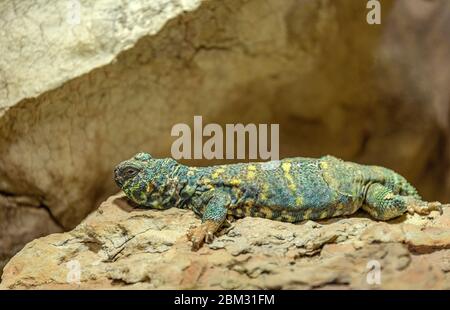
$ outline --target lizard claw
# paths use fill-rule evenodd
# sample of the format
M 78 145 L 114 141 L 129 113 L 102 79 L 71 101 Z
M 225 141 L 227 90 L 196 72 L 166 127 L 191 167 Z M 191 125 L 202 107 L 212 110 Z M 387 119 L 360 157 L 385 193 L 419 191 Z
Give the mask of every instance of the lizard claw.
M 212 243 L 214 239 L 214 234 L 211 232 L 207 232 L 205 238 L 205 243 Z
M 193 251 L 197 251 L 203 244 L 203 241 L 205 237 L 201 229 L 201 226 L 197 227 L 196 227 L 189 229 L 189 231 L 187 233 L 187 239 L 192 242 L 192 249 Z
M 193 235 L 196 228 L 197 227 L 190 227 L 186 234 L 187 239 L 190 241 L 192 240 Z
M 214 233 L 217 229 L 217 225 L 209 222 L 206 222 L 195 228 L 191 228 L 188 232 L 187 235 L 188 241 L 189 239 L 192 243 L 192 251 L 196 251 L 200 249 L 204 243 L 211 243 L 214 239 Z
M 447 205 L 443 205 L 439 202 L 428 202 L 430 203 L 424 202 L 426 203 L 412 203 L 408 208 L 408 213 L 412 214 L 416 213 L 422 215 L 426 215 L 430 214 L 431 211 L 439 211 L 440 215 L 444 214 L 443 213 L 443 206 L 449 206 Z

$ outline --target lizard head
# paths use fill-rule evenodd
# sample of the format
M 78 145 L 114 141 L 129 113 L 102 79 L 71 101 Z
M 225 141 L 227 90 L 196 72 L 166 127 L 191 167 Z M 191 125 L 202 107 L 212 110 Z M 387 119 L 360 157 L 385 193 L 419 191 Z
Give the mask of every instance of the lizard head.
M 116 183 L 123 191 L 130 200 L 139 205 L 150 208 L 159 209 L 166 209 L 172 207 L 170 199 L 171 198 L 170 177 L 174 167 L 177 163 L 172 159 L 168 158 L 164 159 L 154 159 L 150 154 L 140 152 L 130 159 L 122 162 L 115 167 L 114 172 L 114 178 Z

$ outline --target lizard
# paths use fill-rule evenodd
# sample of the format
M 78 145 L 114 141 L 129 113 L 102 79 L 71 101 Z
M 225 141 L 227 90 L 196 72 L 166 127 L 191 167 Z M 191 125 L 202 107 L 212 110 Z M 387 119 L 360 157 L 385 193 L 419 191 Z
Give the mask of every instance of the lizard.
M 376 220 L 386 221 L 400 216 L 405 213 L 426 215 L 435 210 L 442 214 L 442 207 L 449 205 L 423 201 L 417 190 L 402 176 L 390 169 L 379 166 L 371 166 L 345 161 L 329 155 L 318 158 L 298 157 L 265 162 L 242 163 L 204 167 L 192 167 L 181 164 L 172 158 L 153 158 L 150 154 L 141 152 L 117 165 L 114 170 L 114 180 L 129 200 L 141 207 L 162 210 L 174 207 L 191 210 L 202 219 L 201 225 L 190 230 L 187 235 L 192 244 L 192 250 L 198 250 L 203 244 L 212 242 L 215 234 L 229 217 L 236 219 L 249 216 L 294 223 L 306 220 L 317 220 L 354 214 L 360 207 Z

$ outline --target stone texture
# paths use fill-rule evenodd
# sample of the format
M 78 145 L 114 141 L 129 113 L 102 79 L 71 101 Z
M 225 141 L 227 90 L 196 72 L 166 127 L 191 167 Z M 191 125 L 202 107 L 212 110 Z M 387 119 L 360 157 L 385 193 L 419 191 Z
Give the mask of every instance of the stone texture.
M 446 209 L 441 217 L 436 211 L 426 217 L 408 215 L 390 222 L 376 222 L 359 213 L 352 217 L 332 219 L 318 222 L 309 221 L 293 224 L 248 217 L 234 222 L 228 227 L 222 230 L 220 236 L 197 252 L 192 252 L 185 234 L 189 228 L 200 223 L 191 211 L 175 209 L 161 211 L 132 208 L 120 194 L 111 197 L 71 232 L 54 234 L 30 242 L 5 266 L 0 289 L 83 289 L 98 288 L 131 289 L 315 289 L 323 288 L 338 289 L 450 289 L 450 232 L 448 228 L 450 209 Z M 381 267 L 380 285 L 368 283 L 367 278 L 371 279 L 371 267 L 374 261 Z M 79 282 L 74 282 L 77 278 L 71 272 L 74 261 L 80 265 Z
M 5 110 L 24 99 L 36 97 L 49 90 L 60 86 L 65 82 L 88 72 L 97 67 L 109 64 L 121 52 L 130 48 L 143 36 L 156 34 L 169 20 L 187 11 L 196 9 L 202 0 L 164 0 L 156 1 L 136 0 L 132 1 L 92 0 L 69 0 L 67 1 L 45 1 L 31 2 L 3 1 L 0 5 L 0 35 L 1 39 L 0 52 L 3 56 L 0 61 L 2 83 L 0 89 L 0 112 Z
M 384 39 L 388 30 L 406 31 L 394 23 L 371 26 L 366 23 L 366 9 L 360 0 L 251 0 L 203 1 L 197 0 L 81 1 L 80 23 L 76 24 L 65 1 L 48 0 L 44 1 L 4 1 L 0 3 L 0 147 L 0 195 L 7 197 L 30 196 L 40 202 L 32 209 L 26 206 L 12 216 L 0 198 L 0 256 L 7 259 L 29 240 L 51 232 L 71 229 L 116 189 L 111 178 L 112 166 L 139 151 L 147 151 L 157 156 L 169 156 L 171 143 L 170 128 L 177 123 L 192 123 L 193 115 L 202 115 L 205 123 L 280 123 L 280 156 L 316 156 L 328 154 L 364 163 L 374 163 L 396 169 L 417 185 L 428 200 L 448 199 L 449 192 L 441 187 L 446 171 L 442 167 L 446 160 L 438 123 L 429 112 L 427 104 L 404 104 L 404 88 L 415 75 L 391 73 L 382 65 L 385 61 L 390 69 L 400 63 L 388 53 L 396 39 Z M 404 8 L 384 0 L 382 17 L 404 18 Z M 401 73 L 415 67 L 419 58 L 405 57 L 401 63 Z M 446 89 L 445 79 L 436 79 L 436 91 Z M 35 228 L 34 221 L 51 228 L 47 232 Z M 400 84 L 382 84 L 390 76 Z M 18 225 L 30 227 L 26 233 L 16 231 Z M 427 96 L 419 96 L 419 103 L 428 103 Z M 402 47 L 395 45 L 395 51 L 403 55 Z M 418 44 L 407 45 L 407 50 L 422 45 Z M 427 22 L 445 20 L 446 15 Z M 437 75 L 427 71 L 427 79 Z M 444 93 L 437 102 L 443 103 Z M 13 246 L 6 240 L 15 240 Z M 197 164 L 212 164 L 204 161 Z
M 0 196 L 0 226 L 0 268 L 1 270 L 11 256 L 22 248 L 24 244 L 29 242 L 37 236 L 44 236 L 53 233 L 63 231 L 62 227 L 51 217 L 47 209 L 40 207 L 39 202 L 31 200 L 27 197 L 16 197 L 12 200 L 8 197 Z
M 134 46 L 141 37 L 155 35 L 170 20 L 199 6 L 200 0 L 121 1 L 101 0 L 68 0 L 64 1 L 1 1 L 0 7 L 0 90 L 0 267 L 26 243 L 37 237 L 72 227 L 84 218 L 95 205 L 97 200 L 104 198 L 107 191 L 113 192 L 109 169 L 118 158 L 112 159 L 102 158 L 105 147 L 110 155 L 116 153 L 121 157 L 129 151 L 125 149 L 117 153 L 117 144 L 111 142 L 118 133 L 110 128 L 118 127 L 111 121 L 123 112 L 106 115 L 101 110 L 110 110 L 120 101 L 110 102 L 109 97 L 121 89 L 116 87 L 123 82 L 105 74 L 93 78 L 89 73 L 94 69 L 115 62 L 118 54 Z M 32 207 L 19 203 L 22 196 L 32 197 L 39 202 Z M 81 76 L 82 82 L 78 81 L 67 88 L 61 88 L 64 84 Z M 19 201 L 14 209 L 4 201 L 13 201 L 15 196 Z M 88 161 L 95 153 L 99 155 L 98 160 Z M 109 88 L 105 98 L 103 87 Z M 121 104 L 128 101 L 120 97 Z

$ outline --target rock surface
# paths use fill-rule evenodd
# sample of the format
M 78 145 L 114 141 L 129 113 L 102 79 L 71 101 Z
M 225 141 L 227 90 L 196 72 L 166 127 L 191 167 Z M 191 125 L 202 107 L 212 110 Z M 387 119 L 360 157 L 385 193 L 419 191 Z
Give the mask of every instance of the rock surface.
M 202 115 L 205 123 L 247 123 L 280 124 L 280 156 L 316 156 L 331 154 L 353 161 L 387 166 L 405 175 L 429 200 L 444 200 L 449 197 L 450 191 L 442 189 L 447 163 L 437 121 L 427 113 L 431 101 L 445 108 L 447 77 L 428 68 L 449 68 L 445 65 L 448 40 L 437 42 L 440 27 L 445 28 L 449 1 L 433 1 L 434 5 L 446 6 L 441 17 L 433 15 L 421 21 L 414 33 L 408 25 L 416 23 L 398 1 L 382 0 L 382 25 L 368 25 L 366 21 L 367 8 L 361 0 L 215 0 L 211 1 L 189 0 L 69 0 L 71 1 L 0 1 L 0 259 L 5 261 L 26 243 L 48 233 L 72 229 L 103 200 L 117 190 L 111 178 L 113 165 L 139 151 L 146 151 L 158 156 L 169 156 L 171 144 L 175 138 L 170 135 L 172 126 L 178 123 L 192 124 L 194 115 Z M 411 91 L 429 83 L 415 77 L 422 75 L 435 86 L 436 93 L 430 100 Z M 31 196 L 37 203 L 30 204 L 14 203 L 14 209 L 2 201 Z M 405 104 L 405 92 L 425 104 Z M 433 53 L 414 52 L 424 46 L 432 46 Z M 404 45 L 405 32 L 418 39 Z M 436 24 L 430 33 L 421 30 L 434 20 Z M 419 61 L 425 69 L 415 72 Z M 387 60 L 388 70 L 380 64 Z M 399 23 L 388 22 L 393 16 Z M 379 81 L 393 81 L 384 86 Z
M 124 113 L 114 108 L 116 104 L 122 105 L 130 94 L 124 93 L 124 97 L 115 95 L 122 87 L 127 88 L 137 80 L 136 74 L 132 79 L 126 72 L 130 67 L 128 61 L 119 65 L 121 69 L 108 73 L 91 73 L 95 69 L 116 62 L 119 54 L 133 47 L 142 37 L 155 35 L 171 20 L 197 8 L 202 0 L 140 0 L 126 1 L 104 0 L 50 0 L 46 1 L 0 1 L 0 267 L 27 242 L 49 233 L 67 230 L 80 222 L 97 203 L 113 192 L 110 177 L 110 168 L 138 146 L 142 147 L 147 136 L 134 141 L 132 146 L 119 140 L 112 143 L 112 137 L 118 137 L 113 120 Z M 152 53 L 146 55 L 138 61 L 139 52 L 133 56 L 138 64 L 145 63 L 153 57 Z M 140 105 L 145 106 L 148 102 L 142 103 L 143 96 L 136 96 L 138 104 L 130 104 L 130 110 L 134 110 Z M 21 203 L 22 197 L 31 198 L 38 203 Z M 117 151 L 119 143 L 130 150 Z M 62 86 L 70 81 L 70 85 Z
M 450 289 L 450 209 L 445 209 L 444 216 L 439 216 L 436 211 L 426 217 L 408 215 L 388 223 L 373 221 L 360 212 L 352 217 L 327 220 L 318 222 L 308 221 L 297 224 L 291 224 L 257 218 L 245 218 L 234 222 L 217 237 L 212 244 L 205 246 L 197 252 L 192 252 L 185 234 L 190 227 L 200 222 L 191 211 L 175 209 L 163 211 L 137 209 L 131 207 L 119 194 L 111 197 L 71 232 L 50 235 L 30 242 L 5 267 L 0 288 L 7 289 L 76 289 L 101 288 L 124 289 L 263 289 L 318 289 L 322 288 L 337 289 Z M 380 267 L 380 278 L 375 274 Z

